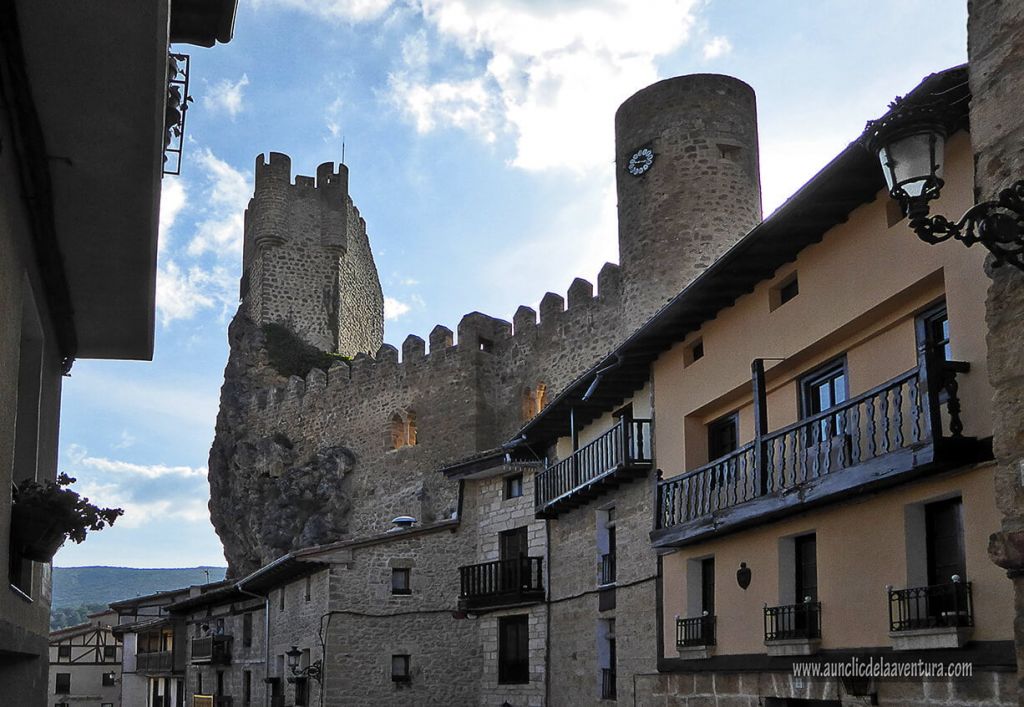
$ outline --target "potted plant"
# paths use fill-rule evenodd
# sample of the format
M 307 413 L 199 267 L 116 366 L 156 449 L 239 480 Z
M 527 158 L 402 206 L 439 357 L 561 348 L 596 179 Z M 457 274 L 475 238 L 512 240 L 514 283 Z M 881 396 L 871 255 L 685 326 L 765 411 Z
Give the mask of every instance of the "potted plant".
M 28 481 L 15 485 L 13 492 L 11 535 L 12 546 L 26 559 L 39 562 L 49 562 L 67 538 L 79 543 L 83 542 L 89 530 L 98 531 L 112 523 L 125 512 L 119 508 L 101 508 L 91 504 L 89 500 L 67 487 L 77 481 L 63 472 L 55 481 Z

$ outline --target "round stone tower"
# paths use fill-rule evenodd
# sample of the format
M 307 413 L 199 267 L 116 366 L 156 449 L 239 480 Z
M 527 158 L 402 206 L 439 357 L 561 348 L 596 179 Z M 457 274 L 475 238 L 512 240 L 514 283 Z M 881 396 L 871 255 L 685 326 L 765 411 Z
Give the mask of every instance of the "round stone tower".
M 725 75 L 697 74 L 663 80 L 637 92 L 619 107 L 615 119 L 619 244 L 624 297 L 634 325 L 645 321 L 762 219 L 755 95 L 749 84 Z

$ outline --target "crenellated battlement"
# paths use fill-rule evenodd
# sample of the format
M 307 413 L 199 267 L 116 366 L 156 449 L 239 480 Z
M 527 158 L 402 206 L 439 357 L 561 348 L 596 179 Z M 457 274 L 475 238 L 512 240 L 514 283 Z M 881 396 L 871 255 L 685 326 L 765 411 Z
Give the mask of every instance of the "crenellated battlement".
M 328 372 L 315 368 L 303 379 L 293 375 L 285 384 L 274 387 L 254 400 L 255 407 L 264 410 L 282 405 L 307 404 L 306 397 L 326 395 L 338 400 L 348 400 L 368 390 L 390 387 L 396 390 L 409 387 L 411 379 L 445 376 L 481 361 L 491 362 L 497 369 L 514 373 L 523 349 L 530 351 L 557 349 L 573 350 L 584 344 L 582 337 L 592 337 L 594 317 L 607 319 L 611 329 L 621 318 L 621 292 L 619 286 L 619 266 L 607 262 L 599 274 L 597 293 L 592 282 L 577 277 L 570 286 L 566 297 L 549 292 L 541 299 L 539 320 L 534 309 L 524 305 L 517 309 L 512 323 L 477 311 L 464 314 L 455 331 L 439 323 L 432 329 L 427 340 L 413 334 L 407 335 L 400 348 L 384 343 L 373 354 L 357 353 L 349 362 L 336 362 Z M 557 381 L 549 378 L 546 384 L 557 385 Z
M 280 189 L 284 187 L 297 187 L 303 190 L 312 189 L 338 193 L 348 196 L 348 167 L 342 163 L 326 162 L 319 165 L 314 176 L 295 175 L 293 182 L 292 174 L 291 159 L 288 155 L 276 151 L 257 155 L 255 162 L 255 192 L 257 196 L 263 191 Z

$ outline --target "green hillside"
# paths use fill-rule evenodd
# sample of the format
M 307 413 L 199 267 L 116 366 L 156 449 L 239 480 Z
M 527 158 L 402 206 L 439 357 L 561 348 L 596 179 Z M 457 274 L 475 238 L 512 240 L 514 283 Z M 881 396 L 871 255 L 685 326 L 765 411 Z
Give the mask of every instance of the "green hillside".
M 111 602 L 182 587 L 221 580 L 225 577 L 226 567 L 208 567 L 157 569 L 148 569 L 92 566 L 88 567 L 53 568 L 53 596 L 51 620 L 51 629 L 82 622 L 86 613 L 104 607 Z

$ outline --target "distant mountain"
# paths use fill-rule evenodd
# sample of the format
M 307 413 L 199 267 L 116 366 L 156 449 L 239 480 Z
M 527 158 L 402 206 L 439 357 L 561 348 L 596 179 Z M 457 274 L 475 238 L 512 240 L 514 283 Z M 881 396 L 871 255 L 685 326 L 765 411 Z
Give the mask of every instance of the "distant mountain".
M 112 602 L 172 589 L 222 580 L 226 571 L 226 567 L 208 567 L 156 569 L 93 566 L 89 567 L 53 567 L 53 609 L 86 605 L 106 605 Z

